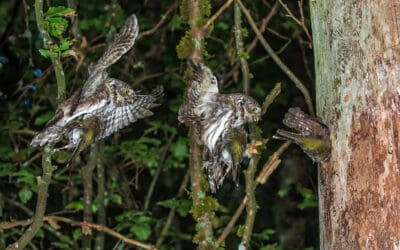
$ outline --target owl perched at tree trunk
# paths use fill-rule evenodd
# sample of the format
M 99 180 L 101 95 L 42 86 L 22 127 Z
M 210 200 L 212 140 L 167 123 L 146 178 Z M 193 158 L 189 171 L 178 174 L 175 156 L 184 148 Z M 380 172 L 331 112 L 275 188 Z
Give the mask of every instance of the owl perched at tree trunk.
M 219 186 L 220 187 L 226 175 L 231 172 L 235 176 L 238 170 L 238 162 L 242 157 L 247 140 L 247 133 L 243 127 L 245 124 L 258 121 L 261 117 L 261 107 L 254 99 L 249 96 L 237 93 L 233 94 L 220 94 L 218 88 L 218 81 L 210 69 L 203 64 L 191 62 L 191 65 L 193 73 L 189 85 L 187 93 L 187 99 L 180 108 L 178 118 L 180 122 L 189 123 L 194 129 L 198 144 L 204 145 L 203 160 L 203 165 L 207 172 L 210 188 L 214 194 Z
M 104 138 L 136 121 L 138 119 L 153 115 L 150 109 L 157 106 L 156 101 L 162 94 L 163 90 L 162 86 L 157 88 L 149 95 L 139 95 L 126 83 L 120 80 L 108 77 L 105 69 L 115 62 L 132 47 L 138 32 L 137 18 L 133 15 L 129 17 L 124 26 L 99 60 L 89 68 L 90 74 L 82 89 L 77 91 L 69 98 L 64 102 L 60 104 L 53 119 L 49 121 L 46 128 L 41 132 L 35 136 L 31 142 L 31 146 L 55 145 L 64 135 L 68 138 L 69 144 L 59 149 L 68 149 L 75 148 L 71 158 L 66 165 L 70 164 L 73 158 L 92 143 Z

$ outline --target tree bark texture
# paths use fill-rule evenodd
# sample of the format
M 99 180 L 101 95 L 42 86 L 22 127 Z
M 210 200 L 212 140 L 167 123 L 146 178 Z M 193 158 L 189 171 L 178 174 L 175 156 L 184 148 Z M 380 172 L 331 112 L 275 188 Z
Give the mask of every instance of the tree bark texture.
M 330 162 L 319 167 L 319 197 L 320 239 L 321 249 L 400 249 L 400 96 L 400 2 L 396 0 L 369 0 L 365 1 L 347 0 L 310 0 L 316 73 L 316 84 L 317 113 L 331 129 L 332 151 Z

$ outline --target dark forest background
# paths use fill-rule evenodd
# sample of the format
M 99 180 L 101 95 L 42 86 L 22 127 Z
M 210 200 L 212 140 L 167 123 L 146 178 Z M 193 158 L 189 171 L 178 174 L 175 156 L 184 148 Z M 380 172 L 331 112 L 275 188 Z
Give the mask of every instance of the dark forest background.
M 189 148 L 188 127 L 178 122 L 177 113 L 184 97 L 187 60 L 177 53 L 177 47 L 189 28 L 188 22 L 182 14 L 182 4 L 188 1 L 130 1 L 126 0 L 96 1 L 44 1 L 45 11 L 50 5 L 74 8 L 76 16 L 63 17 L 67 25 L 57 41 L 68 41 L 60 53 L 65 52 L 60 59 L 65 72 L 67 97 L 84 83 L 89 63 L 99 58 L 106 46 L 132 12 L 138 17 L 141 32 L 133 49 L 110 69 L 110 75 L 131 84 L 134 89 L 147 93 L 157 85 L 164 85 L 165 94 L 160 106 L 154 109 L 154 116 L 141 120 L 101 142 L 98 165 L 104 166 L 104 191 L 99 184 L 98 170 L 92 173 L 92 199 L 89 214 L 95 224 L 99 219 L 99 198 L 105 202 L 105 211 L 101 212 L 107 227 L 129 238 L 153 245 L 162 238 L 161 249 L 194 249 L 196 245 L 196 233 L 195 212 L 192 208 L 190 181 L 188 177 L 189 161 Z M 37 200 L 37 178 L 42 172 L 42 149 L 29 147 L 29 143 L 35 133 L 41 130 L 57 108 L 57 84 L 51 61 L 38 51 L 43 48 L 43 38 L 37 30 L 33 0 L 12 0 L 0 2 L 0 109 L 1 113 L 0 162 L 0 223 L 8 224 L 33 217 Z M 251 242 L 251 249 L 318 249 L 317 181 L 317 166 L 298 147 L 291 145 L 280 157 L 282 162 L 266 183 L 258 186 L 255 193 L 258 206 Z M 309 35 L 309 14 L 307 2 L 287 1 L 248 0 L 243 2 L 274 51 L 313 94 L 314 88 L 312 46 Z M 242 16 L 244 47 L 248 49 L 245 55 L 251 72 L 250 93 L 260 104 L 277 83 L 281 83 L 281 90 L 257 126 L 263 138 L 270 138 L 277 128 L 283 127 L 281 121 L 288 108 L 297 106 L 307 110 L 302 94 L 261 45 L 246 19 Z M 55 215 L 78 222 L 88 213 L 83 202 L 86 188 L 85 167 L 90 158 L 88 150 L 81 154 L 70 170 L 63 167 L 71 152 L 60 152 L 53 155 L 52 164 L 56 166 L 49 188 L 46 215 Z M 243 92 L 242 78 L 235 46 L 233 3 L 215 20 L 206 35 L 204 61 L 214 72 L 219 80 L 220 88 L 224 93 Z M 70 222 L 46 222 L 28 246 L 29 249 L 79 249 L 100 234 L 93 228 L 87 237 L 87 228 L 77 226 Z M 241 173 L 239 187 L 227 178 L 222 187 L 213 197 L 217 204 L 213 206 L 214 217 L 212 222 L 216 239 L 221 234 L 245 195 L 245 180 Z M 17 224 L 0 230 L 0 249 L 17 240 L 27 227 Z M 225 242 L 225 249 L 237 249 L 240 243 L 246 214 L 245 210 Z M 282 143 L 271 139 L 262 150 L 258 172 Z M 107 233 L 103 249 L 131 249 L 134 247 Z M 202 1 L 212 16 L 226 1 Z M 165 233 L 161 231 L 168 222 L 172 222 Z M 174 217 L 168 217 L 172 209 Z

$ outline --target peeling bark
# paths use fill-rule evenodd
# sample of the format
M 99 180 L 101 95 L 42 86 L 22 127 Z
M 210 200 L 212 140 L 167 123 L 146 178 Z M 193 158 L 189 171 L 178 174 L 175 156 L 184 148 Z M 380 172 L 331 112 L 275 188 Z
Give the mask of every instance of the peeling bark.
M 321 165 L 319 171 L 320 231 L 321 249 L 400 249 L 400 94 L 400 2 L 387 0 L 373 1 L 349 1 L 343 0 L 321 1 L 310 1 L 311 6 L 316 72 L 317 112 L 322 119 L 331 129 L 332 151 L 330 163 Z

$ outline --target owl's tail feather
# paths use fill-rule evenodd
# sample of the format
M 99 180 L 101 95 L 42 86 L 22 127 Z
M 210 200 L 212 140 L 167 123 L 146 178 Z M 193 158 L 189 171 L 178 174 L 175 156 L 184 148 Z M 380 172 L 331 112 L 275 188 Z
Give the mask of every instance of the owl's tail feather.
M 58 126 L 52 126 L 47 128 L 35 136 L 32 140 L 30 144 L 31 146 L 36 147 L 47 145 L 53 145 L 59 141 L 63 133 L 62 132 L 62 128 Z

